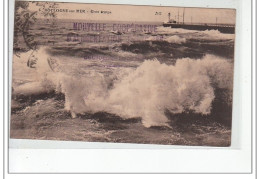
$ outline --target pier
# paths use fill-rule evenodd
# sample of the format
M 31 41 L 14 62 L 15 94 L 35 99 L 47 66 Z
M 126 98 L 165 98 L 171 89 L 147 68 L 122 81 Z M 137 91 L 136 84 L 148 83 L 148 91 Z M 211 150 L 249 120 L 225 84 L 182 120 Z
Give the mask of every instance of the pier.
M 191 30 L 202 30 L 200 31 L 209 30 L 217 30 L 222 33 L 227 33 L 234 34 L 235 32 L 235 25 L 219 24 L 186 24 L 170 23 L 164 23 L 163 26 L 166 27 L 177 28 L 181 28 Z
M 171 19 L 171 14 L 169 11 L 168 16 L 168 22 L 164 23 L 163 24 L 164 27 L 179 28 L 181 28 L 191 30 L 198 30 L 202 31 L 209 30 L 217 30 L 222 33 L 226 33 L 233 34 L 235 33 L 235 25 L 233 24 L 228 24 L 218 23 L 218 17 L 216 17 L 216 23 L 192 23 L 192 15 L 191 18 L 191 22 L 189 23 L 185 23 L 185 7 L 183 10 L 182 20 L 182 24 L 179 19 L 180 15 L 179 14 L 179 9 L 178 11 L 177 20 L 173 19 Z

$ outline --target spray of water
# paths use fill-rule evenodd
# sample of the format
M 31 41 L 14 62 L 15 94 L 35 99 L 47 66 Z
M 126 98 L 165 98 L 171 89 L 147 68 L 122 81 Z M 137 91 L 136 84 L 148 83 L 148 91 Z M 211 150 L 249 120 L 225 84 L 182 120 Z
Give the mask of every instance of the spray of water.
M 168 65 L 161 63 L 156 59 L 150 60 L 145 60 L 140 66 L 135 69 L 130 70 L 126 68 L 120 68 L 115 72 L 116 78 L 106 78 L 103 73 L 95 72 L 87 73 L 84 75 L 69 75 L 63 72 L 65 68 L 59 68 L 58 59 L 53 61 L 57 64 L 50 68 L 50 61 L 43 50 L 39 50 L 37 66 L 34 70 L 36 76 L 28 82 L 15 88 L 16 93 L 29 90 L 29 88 L 31 93 L 39 91 L 39 89 L 48 91 L 52 89 L 65 95 L 65 109 L 71 112 L 73 118 L 79 113 L 104 111 L 118 115 L 125 119 L 135 117 L 141 117 L 143 125 L 147 127 L 154 126 L 167 126 L 168 119 L 165 115 L 165 109 L 173 113 L 182 113 L 186 111 L 191 111 L 206 115 L 210 114 L 213 101 L 215 97 L 214 90 L 216 88 L 232 91 L 233 71 L 233 64 L 226 59 L 211 55 L 207 55 L 201 59 L 193 59 L 185 58 L 177 60 L 175 65 Z

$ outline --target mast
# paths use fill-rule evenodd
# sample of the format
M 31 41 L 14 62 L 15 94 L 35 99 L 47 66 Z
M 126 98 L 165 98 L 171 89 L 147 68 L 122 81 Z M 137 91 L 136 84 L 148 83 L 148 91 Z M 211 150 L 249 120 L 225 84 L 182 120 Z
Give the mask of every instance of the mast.
M 178 10 L 178 25 L 179 23 L 179 8 Z
M 185 7 L 183 10 L 183 25 L 184 23 L 185 11 Z

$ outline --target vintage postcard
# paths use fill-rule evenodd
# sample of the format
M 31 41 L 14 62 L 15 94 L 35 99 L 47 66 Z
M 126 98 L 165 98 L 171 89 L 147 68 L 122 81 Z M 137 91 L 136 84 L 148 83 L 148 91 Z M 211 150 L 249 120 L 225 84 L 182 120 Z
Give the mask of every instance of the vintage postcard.
M 231 146 L 232 107 L 234 58 L 235 28 L 236 9 L 221 9 L 151 6 L 122 5 L 100 4 L 23 1 L 15 1 L 12 73 L 12 92 L 10 130 L 10 137 L 16 139 L 33 139 L 100 142 L 155 144 L 200 146 Z

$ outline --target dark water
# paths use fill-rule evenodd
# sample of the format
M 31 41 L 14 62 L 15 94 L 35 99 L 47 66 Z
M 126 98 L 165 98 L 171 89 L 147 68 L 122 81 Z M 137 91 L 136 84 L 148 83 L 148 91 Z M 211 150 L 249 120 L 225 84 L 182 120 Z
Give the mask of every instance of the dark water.
M 234 34 L 223 34 L 215 30 L 207 31 L 195 31 L 180 29 L 163 28 L 158 24 L 157 31 L 151 33 L 130 31 L 122 33 L 111 29 L 116 22 L 106 22 L 107 30 L 99 32 L 89 32 L 73 30 L 72 21 L 56 21 L 51 22 L 41 21 L 31 26 L 30 33 L 38 44 L 38 50 L 25 52 L 19 57 L 14 57 L 13 66 L 13 83 L 11 129 L 11 138 L 42 139 L 136 143 L 224 146 L 230 145 L 231 127 L 234 44 Z M 109 41 L 90 42 L 93 36 L 112 37 Z M 76 35 L 78 40 L 68 40 L 68 34 Z M 32 61 L 32 55 L 35 62 L 29 69 L 27 60 Z M 21 43 L 18 50 L 25 51 L 27 47 Z M 91 37 L 86 41 L 83 37 Z

